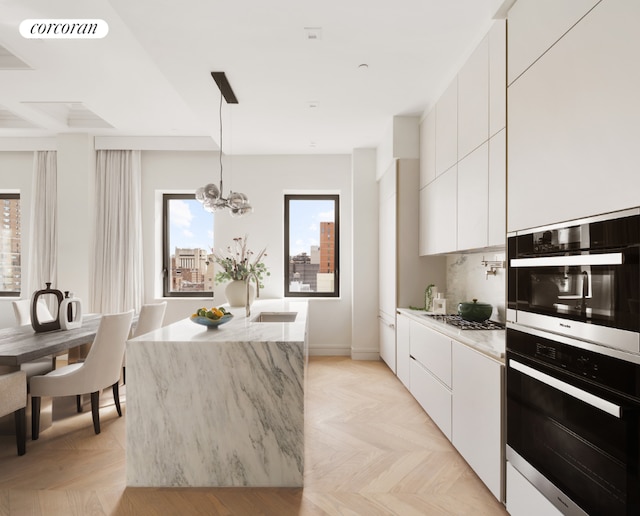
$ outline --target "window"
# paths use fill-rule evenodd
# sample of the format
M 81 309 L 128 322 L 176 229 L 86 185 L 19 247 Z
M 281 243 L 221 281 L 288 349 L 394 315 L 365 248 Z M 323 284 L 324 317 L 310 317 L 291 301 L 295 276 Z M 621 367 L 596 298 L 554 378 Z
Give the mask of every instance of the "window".
M 285 230 L 284 234 L 285 278 L 285 297 L 339 297 L 339 195 L 285 195 Z
M 0 200 L 2 200 L 3 212 L 3 223 L 0 229 L 0 296 L 8 296 L 19 297 L 21 292 L 21 229 L 20 194 L 16 193 L 0 193 Z
M 211 251 L 213 244 L 213 214 L 204 210 L 193 194 L 163 194 L 163 293 L 165 297 L 213 297 L 214 279 L 214 263 Z

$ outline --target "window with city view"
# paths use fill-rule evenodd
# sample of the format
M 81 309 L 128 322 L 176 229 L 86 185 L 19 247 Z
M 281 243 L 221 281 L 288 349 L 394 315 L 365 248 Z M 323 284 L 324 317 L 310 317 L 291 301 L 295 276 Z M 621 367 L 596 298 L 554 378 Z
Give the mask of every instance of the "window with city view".
M 16 193 L 0 193 L 0 204 L 2 211 L 2 222 L 0 234 L 0 296 L 20 296 L 21 290 L 22 273 L 21 268 L 21 224 L 20 201 L 20 194 Z
M 214 261 L 211 253 L 213 246 L 213 214 L 204 210 L 201 203 L 195 200 L 194 194 L 163 194 L 163 269 L 164 281 L 163 292 L 165 297 L 212 297 L 214 285 Z
M 339 297 L 339 195 L 285 195 L 285 297 Z

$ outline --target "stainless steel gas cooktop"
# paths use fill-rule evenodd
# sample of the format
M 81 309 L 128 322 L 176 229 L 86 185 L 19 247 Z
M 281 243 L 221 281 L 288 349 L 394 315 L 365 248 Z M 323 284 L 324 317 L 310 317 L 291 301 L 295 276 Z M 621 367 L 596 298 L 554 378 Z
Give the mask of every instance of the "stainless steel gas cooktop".
M 425 314 L 425 316 L 441 322 L 455 326 L 463 330 L 501 330 L 505 328 L 503 324 L 494 321 L 488 320 L 481 322 L 477 322 L 464 320 L 461 316 L 452 314 Z

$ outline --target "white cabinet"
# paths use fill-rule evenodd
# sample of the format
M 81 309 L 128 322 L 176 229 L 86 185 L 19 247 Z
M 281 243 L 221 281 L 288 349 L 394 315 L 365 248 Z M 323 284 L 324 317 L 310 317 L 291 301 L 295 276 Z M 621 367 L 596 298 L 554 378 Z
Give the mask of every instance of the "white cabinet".
M 436 117 L 435 109 L 432 109 L 420 126 L 420 180 L 419 185 L 421 189 L 436 178 L 436 164 L 435 159 L 436 151 L 435 147 Z
M 508 83 L 511 84 L 515 80 L 566 33 L 577 22 L 592 8 L 601 0 L 575 0 L 558 2 L 558 0 L 518 0 L 508 13 L 508 22 L 509 26 L 508 35 L 509 62 L 508 67 L 509 72 Z
M 506 464 L 506 487 L 507 491 L 506 500 L 506 506 L 508 513 L 512 516 L 560 516 L 563 514 L 523 476 L 508 462 Z
M 385 362 L 392 371 L 396 374 L 396 340 L 395 323 L 394 318 L 380 311 L 379 318 L 380 353 L 381 359 Z
M 399 380 L 404 384 L 406 388 L 410 390 L 410 368 L 411 370 L 410 330 L 411 322 L 407 316 L 397 312 L 396 317 L 396 374 Z
M 458 99 L 457 76 L 448 87 L 438 101 L 435 107 L 436 115 L 436 121 L 435 142 L 436 150 L 435 154 L 436 176 L 440 175 L 453 166 L 458 161 L 457 140 L 458 125 L 457 121 L 458 111 L 457 107 L 458 103 Z
M 492 26 L 488 35 L 489 39 L 489 137 L 493 137 L 498 132 L 506 127 L 506 93 L 507 89 L 506 76 L 506 20 L 496 20 Z
M 452 443 L 498 500 L 503 500 L 503 466 L 504 460 L 503 449 L 502 416 L 504 369 L 503 365 L 458 342 L 453 341 L 452 348 L 453 363 L 452 434 Z
M 396 226 L 397 219 L 396 214 L 397 197 L 396 183 L 396 162 L 382 177 L 379 182 L 379 307 L 380 311 L 390 317 L 394 316 L 396 309 Z
M 410 331 L 410 346 L 412 359 L 410 372 L 411 376 L 411 385 L 410 392 L 450 441 L 452 434 L 451 404 L 452 397 L 451 388 L 451 340 L 438 332 L 432 330 L 411 320 Z
M 476 48 L 458 74 L 458 158 L 462 159 L 488 139 L 489 121 L 489 38 L 488 34 Z
M 419 209 L 420 229 L 419 240 L 420 254 L 425 255 L 454 252 L 457 248 L 457 167 L 455 166 L 439 176 L 420 191 L 420 204 Z
M 488 208 L 488 246 L 506 246 L 506 198 L 507 194 L 506 189 L 506 129 L 503 128 L 500 132 L 493 136 L 489 141 Z
M 637 171 L 637 143 L 640 139 L 640 103 L 637 98 L 640 87 L 640 72 L 637 49 L 640 44 L 636 22 L 640 19 L 640 1 L 603 1 L 598 4 L 552 46 L 509 87 L 508 137 L 508 232 L 638 206 L 639 202 L 640 176 Z M 556 6 L 574 4 L 588 6 L 588 2 L 547 2 L 554 15 L 544 21 L 554 21 Z M 538 0 L 519 0 L 512 9 L 515 19 L 520 5 L 533 9 Z M 522 19 L 513 27 L 511 10 L 509 16 L 509 36 L 517 34 L 518 26 L 530 22 Z M 511 64 L 512 50 L 510 46 L 509 59 Z
M 480 248 L 487 246 L 489 203 L 489 173 L 488 169 L 489 159 L 489 144 L 485 142 L 458 163 L 458 188 L 457 211 L 457 250 Z

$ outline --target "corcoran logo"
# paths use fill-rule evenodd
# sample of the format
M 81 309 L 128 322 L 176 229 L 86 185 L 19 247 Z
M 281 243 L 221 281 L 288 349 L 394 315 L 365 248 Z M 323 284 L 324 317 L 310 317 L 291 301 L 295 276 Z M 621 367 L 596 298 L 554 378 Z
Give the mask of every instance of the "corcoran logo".
M 98 39 L 103 38 L 108 34 L 109 28 L 106 21 L 99 19 L 28 19 L 20 23 L 19 32 L 24 38 L 33 39 Z

